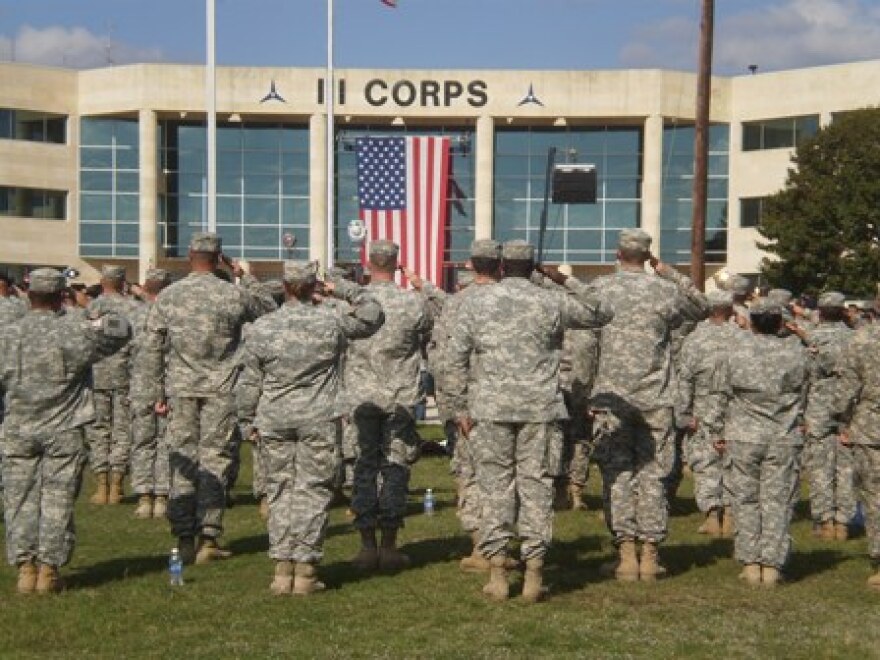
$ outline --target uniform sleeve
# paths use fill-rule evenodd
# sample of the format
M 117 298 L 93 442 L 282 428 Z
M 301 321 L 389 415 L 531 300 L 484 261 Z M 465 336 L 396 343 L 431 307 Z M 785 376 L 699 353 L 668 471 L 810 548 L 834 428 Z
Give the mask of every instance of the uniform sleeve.
M 423 298 L 426 310 L 432 319 L 437 319 L 441 314 L 446 303 L 448 296 L 445 291 L 439 288 L 429 281 L 425 281 L 422 290 L 418 292 Z
M 704 418 L 698 421 L 707 431 L 709 436 L 714 439 L 723 438 L 725 421 L 728 407 L 733 394 L 730 359 L 726 356 L 717 356 L 713 372 L 712 385 L 704 403 L 706 411 Z
M 564 327 L 575 329 L 599 328 L 607 324 L 613 319 L 614 313 L 610 306 L 602 301 L 594 287 L 581 282 L 575 278 L 569 277 L 565 282 L 565 288 L 572 293 L 562 294 L 562 315 Z
M 466 301 L 460 308 L 456 316 L 456 323 L 451 327 L 445 354 L 446 363 L 445 384 L 450 409 L 456 417 L 462 417 L 468 413 L 468 386 L 471 358 L 474 348 L 473 334 L 469 321 L 469 306 Z
M 839 364 L 839 375 L 833 401 L 833 413 L 845 423 L 849 422 L 856 405 L 860 400 L 865 382 L 863 368 L 863 356 L 866 348 L 858 338 L 854 338 L 848 344 L 844 351 Z
M 710 311 L 708 302 L 704 294 L 700 292 L 690 279 L 671 266 L 665 265 L 656 273 L 659 277 L 674 284 L 677 289 L 671 311 L 670 325 L 675 328 L 685 321 L 699 321 L 705 319 Z
M 262 389 L 263 375 L 262 362 L 258 354 L 258 343 L 252 340 L 245 343 L 241 358 L 242 369 L 237 382 L 235 393 L 239 422 L 244 425 L 252 425 L 254 420 Z
M 680 417 L 677 421 L 680 428 L 686 427 L 686 423 L 693 415 L 693 406 L 695 386 L 696 366 L 695 339 L 686 338 L 682 346 L 677 366 L 677 379 L 678 383 L 677 398 L 678 413 Z
M 335 296 L 349 303 L 352 308 L 337 315 L 343 334 L 350 339 L 363 339 L 371 336 L 381 328 L 385 320 L 384 313 L 380 303 L 365 289 L 351 282 L 341 279 L 335 286 Z
M 133 387 L 138 391 L 138 397 L 153 402 L 162 401 L 166 398 L 164 382 L 165 371 L 164 366 L 164 355 L 168 330 L 166 318 L 160 300 L 152 306 L 147 316 L 146 325 L 134 362 L 133 375 Z
M 277 305 L 266 287 L 256 278 L 249 274 L 244 274 L 241 279 L 238 288 L 242 293 L 248 321 L 253 321 L 263 315 L 277 310 Z

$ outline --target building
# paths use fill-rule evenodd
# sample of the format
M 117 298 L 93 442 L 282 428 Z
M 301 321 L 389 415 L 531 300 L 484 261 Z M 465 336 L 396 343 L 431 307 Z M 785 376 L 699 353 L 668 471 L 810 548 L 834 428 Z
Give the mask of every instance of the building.
M 594 163 L 600 176 L 596 205 L 551 206 L 546 241 L 546 261 L 572 264 L 576 272 L 593 273 L 611 269 L 618 230 L 638 225 L 654 235 L 662 259 L 684 266 L 689 260 L 696 78 L 693 74 L 661 70 L 557 71 L 338 70 L 337 101 L 335 258 L 340 262 L 354 258 L 345 227 L 356 215 L 354 138 L 366 134 L 450 134 L 454 139 L 447 259 L 451 269 L 464 260 L 469 243 L 476 237 L 537 239 L 548 147 L 557 147 L 562 161 Z M 206 219 L 206 142 L 203 67 L 185 65 L 143 64 L 81 71 L 3 63 L 0 72 L 0 267 L 19 275 L 26 266 L 49 265 L 77 267 L 89 282 L 103 262 L 123 263 L 136 280 L 151 263 L 182 271 L 189 237 Z M 288 258 L 326 259 L 326 135 L 324 71 L 318 69 L 220 68 L 217 72 L 218 147 L 217 162 L 217 223 L 228 254 L 249 259 L 261 273 L 278 272 L 278 261 Z M 755 244 L 763 198 L 783 186 L 794 145 L 842 112 L 876 104 L 880 80 L 880 60 L 842 65 L 713 79 L 707 256 L 710 273 L 723 266 L 741 273 L 757 273 L 762 256 Z M 292 251 L 282 245 L 283 234 L 292 232 L 299 240 Z

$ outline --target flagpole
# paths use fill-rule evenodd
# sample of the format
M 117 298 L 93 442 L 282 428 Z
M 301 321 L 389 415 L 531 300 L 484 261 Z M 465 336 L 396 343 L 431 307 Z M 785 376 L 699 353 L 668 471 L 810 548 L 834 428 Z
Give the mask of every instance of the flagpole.
M 334 116 L 335 94 L 333 37 L 334 29 L 334 20 L 333 16 L 334 0 L 328 0 L 327 9 L 327 68 L 325 80 L 325 96 L 327 111 L 326 149 L 326 182 L 327 244 L 326 267 L 331 268 L 334 263 L 335 226 L 335 120 Z
M 216 119 L 216 70 L 215 47 L 215 0 L 206 0 L 206 40 L 207 44 L 206 89 L 207 135 L 207 174 L 206 178 L 207 212 L 207 231 L 216 233 L 216 136 L 217 132 Z

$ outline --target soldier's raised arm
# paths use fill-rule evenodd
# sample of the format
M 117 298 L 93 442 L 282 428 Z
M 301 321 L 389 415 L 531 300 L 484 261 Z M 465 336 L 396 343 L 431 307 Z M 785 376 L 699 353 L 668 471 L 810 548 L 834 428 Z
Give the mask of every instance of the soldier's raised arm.
M 676 285 L 678 292 L 673 305 L 673 318 L 669 320 L 673 326 L 680 325 L 684 320 L 699 321 L 707 317 L 710 311 L 709 303 L 705 295 L 699 291 L 690 278 L 682 274 L 674 268 L 652 257 L 650 263 L 659 277 Z
M 598 328 L 610 323 L 614 316 L 613 310 L 608 303 L 604 302 L 593 287 L 573 277 L 569 277 L 553 267 L 539 266 L 539 272 L 553 282 L 563 288 L 562 301 L 562 321 L 565 328 L 581 329 Z
M 371 336 L 381 328 L 384 323 L 385 317 L 380 303 L 362 287 L 346 280 L 341 279 L 336 282 L 325 286 L 334 296 L 349 303 L 351 309 L 339 314 L 340 327 L 348 339 L 361 339 Z

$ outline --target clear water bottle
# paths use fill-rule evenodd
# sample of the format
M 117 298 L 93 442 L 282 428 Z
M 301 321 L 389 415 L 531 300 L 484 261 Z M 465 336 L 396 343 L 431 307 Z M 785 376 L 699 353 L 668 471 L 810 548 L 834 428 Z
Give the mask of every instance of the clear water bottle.
M 184 583 L 182 574 L 183 572 L 183 563 L 178 548 L 173 548 L 170 554 L 168 566 L 170 583 L 171 586 L 182 586 Z
M 424 500 L 424 513 L 427 515 L 433 515 L 435 511 L 435 501 L 433 491 L 430 487 L 425 491 Z

